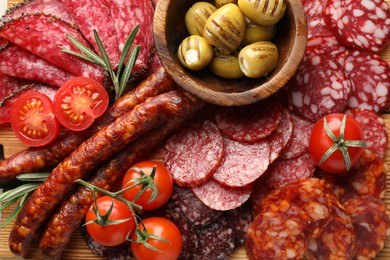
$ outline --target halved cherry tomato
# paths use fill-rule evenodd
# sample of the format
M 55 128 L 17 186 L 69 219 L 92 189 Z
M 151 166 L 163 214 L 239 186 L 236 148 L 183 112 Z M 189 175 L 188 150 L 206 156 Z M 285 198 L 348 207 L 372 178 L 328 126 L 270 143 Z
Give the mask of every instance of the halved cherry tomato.
M 363 141 L 363 135 L 362 130 L 358 122 L 353 118 L 344 114 L 338 113 L 330 114 L 319 120 L 313 127 L 309 142 L 309 151 L 315 163 L 324 170 L 331 173 L 340 173 L 348 171 L 358 160 L 362 154 L 365 144 Z M 345 124 L 343 127 L 343 118 L 345 120 Z M 328 125 L 330 134 L 326 129 Z
M 110 221 L 123 220 L 127 220 L 119 224 L 113 224 L 107 225 L 103 219 L 101 225 L 95 223 L 87 224 L 86 227 L 87 231 L 91 237 L 93 239 L 98 243 L 105 246 L 114 246 L 119 245 L 125 242 L 129 233 L 129 238 L 135 227 L 135 222 L 132 215 L 130 210 L 126 204 L 114 198 L 105 195 L 101 197 L 96 200 L 97 208 L 100 216 L 106 215 L 111 206 L 113 210 L 109 213 L 108 220 Z M 85 219 L 86 223 L 93 221 L 98 219 L 93 209 L 95 205 L 94 202 L 90 207 L 86 215 Z
M 173 185 L 173 180 L 172 176 L 164 165 L 160 163 L 152 161 L 144 161 L 138 163 L 134 165 L 128 170 L 123 179 L 122 184 L 123 189 L 124 189 L 133 185 L 135 186 L 122 193 L 127 200 L 132 201 L 141 206 L 143 210 L 152 210 L 157 208 L 161 206 L 167 202 L 172 195 Z M 151 197 L 153 193 L 153 189 L 149 186 L 148 188 L 146 185 L 153 185 L 154 183 L 157 190 L 157 194 L 155 198 L 150 201 Z M 141 189 L 142 185 L 145 185 L 145 189 L 142 195 L 137 198 L 134 202 L 134 200 Z M 155 168 L 155 172 L 153 178 L 149 177 L 152 173 L 154 166 Z M 139 185 L 135 185 L 138 179 L 140 181 Z M 144 175 L 142 178 L 140 170 Z
M 53 100 L 54 113 L 61 124 L 62 125 L 72 131 L 80 131 L 86 129 L 93 123 L 95 119 L 103 114 L 107 108 L 109 103 L 109 97 L 107 92 L 103 86 L 98 82 L 92 79 L 83 77 L 75 77 L 64 83 L 59 89 Z
M 46 145 L 54 140 L 59 135 L 60 125 L 53 112 L 52 103 L 51 99 L 46 95 L 42 93 L 33 91 L 27 91 L 18 98 L 12 106 L 10 113 L 10 122 L 13 130 L 17 138 L 25 144 L 33 147 Z
M 143 223 L 139 223 L 139 227 L 145 236 L 140 236 L 136 231 L 132 236 L 131 248 L 133 253 L 137 260 L 176 260 L 179 256 L 181 252 L 182 246 L 182 238 L 181 233 L 177 226 L 172 222 L 166 218 L 158 217 L 151 217 L 143 220 Z M 145 242 L 152 246 L 155 250 L 149 248 L 144 244 Z M 160 238 L 164 239 L 164 241 L 158 239 L 150 236 L 151 235 L 156 236 Z

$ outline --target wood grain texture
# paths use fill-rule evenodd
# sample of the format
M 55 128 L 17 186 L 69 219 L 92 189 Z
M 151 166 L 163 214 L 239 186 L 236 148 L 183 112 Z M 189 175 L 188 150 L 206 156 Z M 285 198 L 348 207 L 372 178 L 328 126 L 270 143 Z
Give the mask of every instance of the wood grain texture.
M 81 236 L 80 232 L 76 232 L 67 248 L 64 252 L 63 259 L 81 259 L 85 260 L 94 259 L 102 259 L 94 254 L 89 250 Z M 4 153 L 6 157 L 8 157 L 21 150 L 26 148 L 21 142 L 17 140 L 9 126 L 0 126 L 0 144 L 2 144 L 4 148 Z M 11 260 L 20 259 L 11 253 L 8 248 L 8 235 L 12 226 L 9 225 L 0 231 L 0 259 L 4 260 L 7 259 Z M 390 259 L 390 238 L 388 238 L 385 244 L 384 250 L 375 259 L 384 260 Z M 229 258 L 232 260 L 242 260 L 247 259 L 244 248 L 240 248 Z M 390 173 L 388 170 L 387 179 L 387 185 L 388 189 L 383 200 L 384 200 L 389 210 L 390 208 Z M 40 256 L 36 246 L 34 248 L 27 258 L 37 260 L 42 259 Z M 390 131 L 390 110 L 381 115 Z M 380 55 L 390 63 L 390 46 L 388 46 Z M 385 158 L 387 169 L 390 169 L 390 145 L 389 143 L 388 151 Z M 161 150 L 158 150 L 154 155 L 149 155 L 154 159 L 161 159 Z M 8 0 L 10 6 L 11 6 L 21 1 L 19 0 Z M 3 218 L 9 214 L 10 210 L 8 209 L 3 212 Z M 390 0 L 386 1 L 390 4 Z

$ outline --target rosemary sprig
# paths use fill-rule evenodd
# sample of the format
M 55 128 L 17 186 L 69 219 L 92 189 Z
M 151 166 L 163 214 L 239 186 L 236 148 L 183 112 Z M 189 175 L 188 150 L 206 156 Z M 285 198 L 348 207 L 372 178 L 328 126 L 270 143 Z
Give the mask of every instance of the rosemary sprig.
M 0 230 L 1 229 L 8 225 L 19 213 L 23 207 L 26 202 L 28 198 L 31 194 L 40 184 L 48 175 L 48 173 L 27 173 L 19 175 L 17 178 L 20 180 L 28 183 L 26 183 L 21 185 L 10 190 L 3 192 L 0 196 L 0 212 L 16 203 L 18 203 L 12 212 L 8 216 L 0 226 Z
M 66 35 L 68 39 L 72 42 L 72 44 L 82 52 L 82 54 L 73 51 L 62 47 L 61 49 L 66 53 L 73 55 L 95 64 L 101 67 L 108 72 L 114 85 L 116 100 L 123 94 L 129 79 L 136 60 L 139 54 L 141 48 L 139 45 L 132 47 L 134 48 L 130 51 L 131 47 L 133 43 L 135 37 L 138 32 L 139 28 L 139 23 L 133 29 L 126 41 L 121 54 L 116 73 L 114 71 L 111 63 L 109 59 L 108 55 L 96 30 L 94 30 L 94 37 L 97 44 L 102 57 L 97 54 L 86 46 L 70 35 Z M 126 65 L 125 66 L 125 62 L 129 52 L 131 52 Z

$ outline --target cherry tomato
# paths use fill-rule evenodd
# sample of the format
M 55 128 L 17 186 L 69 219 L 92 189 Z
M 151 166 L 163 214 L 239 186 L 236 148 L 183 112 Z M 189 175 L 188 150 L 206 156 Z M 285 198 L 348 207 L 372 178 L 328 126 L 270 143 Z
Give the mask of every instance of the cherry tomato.
M 10 122 L 13 130 L 17 138 L 25 144 L 29 146 L 40 146 L 45 145 L 53 141 L 58 136 L 60 128 L 60 125 L 53 112 L 52 103 L 51 99 L 46 95 L 42 93 L 33 91 L 27 91 L 18 98 L 12 106 L 10 113 Z
M 92 79 L 83 77 L 75 77 L 64 83 L 59 89 L 53 100 L 54 112 L 60 123 L 65 127 L 73 131 L 80 131 L 86 129 L 93 123 L 95 119 L 103 114 L 107 108 L 109 103 L 109 97 L 107 92 L 103 86 L 98 82 Z
M 113 204 L 113 208 L 108 217 L 109 221 L 121 220 L 128 219 L 128 220 L 119 224 L 101 225 L 95 223 L 87 224 L 86 228 L 90 236 L 98 243 L 105 246 L 114 246 L 119 245 L 125 242 L 128 234 L 133 232 L 135 227 L 135 222 L 132 215 L 130 210 L 126 204 L 120 201 L 109 196 L 102 196 L 96 200 L 98 212 L 102 216 L 106 215 L 107 212 Z M 93 203 L 87 212 L 85 219 L 86 223 L 97 219 L 97 217 L 93 209 L 93 207 L 96 205 Z
M 135 184 L 137 179 L 141 178 L 141 170 L 146 176 L 142 179 L 145 179 L 145 184 L 152 184 L 154 183 L 157 189 L 157 196 L 153 200 L 149 202 L 153 192 L 153 188 L 148 187 L 139 198 L 134 201 L 137 195 L 141 191 L 142 184 L 137 185 L 129 189 L 122 194 L 127 200 L 132 201 L 141 206 L 143 210 L 152 210 L 157 208 L 161 206 L 167 202 L 172 195 L 173 185 L 173 180 L 172 176 L 168 171 L 164 165 L 160 163 L 152 161 L 144 161 L 134 165 L 128 170 L 123 179 L 122 184 L 123 188 L 129 187 Z M 150 177 L 152 172 L 155 166 L 155 174 L 152 180 Z
M 147 238 L 146 242 L 153 247 L 159 251 L 154 250 L 146 247 L 143 243 L 131 242 L 131 248 L 133 253 L 137 260 L 176 260 L 181 253 L 182 245 L 182 237 L 180 232 L 178 228 L 174 223 L 167 219 L 160 217 L 151 217 L 143 220 L 143 226 L 141 222 L 139 225 L 141 231 L 145 231 L 149 234 L 157 236 L 162 238 L 167 241 L 161 241 L 155 238 L 149 237 Z M 139 238 L 135 231 L 132 237 L 133 241 Z
M 330 114 L 319 120 L 314 126 L 312 130 L 309 142 L 309 151 L 315 163 L 324 170 L 331 173 L 340 173 L 345 172 L 358 161 L 363 151 L 365 144 L 363 141 L 363 135 L 362 130 L 358 122 L 352 117 L 339 113 L 333 113 L 335 114 Z M 335 150 L 329 154 L 328 158 L 322 162 L 321 161 L 324 155 L 334 145 Z M 333 139 L 330 137 L 325 128 L 325 118 L 330 130 L 334 135 Z M 345 127 L 342 131 L 342 121 L 345 116 Z M 346 152 L 343 157 L 342 150 Z M 342 136 L 342 132 L 344 133 L 344 137 Z

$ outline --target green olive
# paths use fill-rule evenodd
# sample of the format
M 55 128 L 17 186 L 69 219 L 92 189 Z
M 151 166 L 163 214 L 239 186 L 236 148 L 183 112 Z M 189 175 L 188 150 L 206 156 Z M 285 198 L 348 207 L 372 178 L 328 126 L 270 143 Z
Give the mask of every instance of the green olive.
M 191 35 L 183 40 L 178 49 L 178 58 L 180 62 L 183 66 L 187 68 L 195 71 L 200 70 L 207 66 L 211 60 L 213 56 L 213 47 L 202 37 L 198 35 Z
M 190 35 L 198 35 L 202 36 L 204 27 L 206 21 L 209 17 L 217 8 L 210 3 L 202 1 L 200 2 L 196 2 L 192 7 L 187 10 L 185 17 L 185 21 L 186 27 Z
M 245 46 L 239 53 L 239 64 L 241 69 L 246 76 L 252 78 L 257 78 L 265 76 L 269 73 L 276 68 L 279 58 L 277 47 L 274 43 L 267 41 L 261 41 Z
M 231 54 L 225 54 L 221 52 L 217 51 L 216 53 L 215 51 L 213 58 L 210 63 L 209 65 L 209 69 L 216 75 L 224 78 L 231 79 L 235 79 L 240 78 L 245 76 L 243 72 L 241 70 L 239 66 L 238 58 L 238 54 L 239 53 L 235 52 Z
M 276 32 L 276 26 L 273 25 L 269 26 L 262 25 L 255 23 L 254 23 L 248 19 L 246 19 L 246 28 L 243 40 L 242 41 L 241 45 L 244 46 L 248 45 L 255 42 L 264 41 L 268 41 L 272 40 Z
M 245 30 L 245 20 L 244 16 L 240 10 L 237 5 L 230 3 L 223 6 L 218 9 L 210 16 L 206 22 L 204 29 L 203 36 L 208 42 L 219 49 L 225 53 L 230 53 L 238 48 L 244 36 Z
M 225 5 L 229 3 L 232 3 L 237 4 L 237 1 L 239 0 L 215 0 L 215 5 L 218 7 L 223 7 L 221 6 Z
M 285 0 L 238 0 L 238 5 L 241 10 L 244 14 L 246 16 L 251 20 L 256 23 L 263 25 L 273 25 L 277 23 L 284 15 L 286 7 Z

